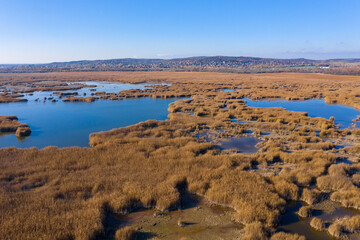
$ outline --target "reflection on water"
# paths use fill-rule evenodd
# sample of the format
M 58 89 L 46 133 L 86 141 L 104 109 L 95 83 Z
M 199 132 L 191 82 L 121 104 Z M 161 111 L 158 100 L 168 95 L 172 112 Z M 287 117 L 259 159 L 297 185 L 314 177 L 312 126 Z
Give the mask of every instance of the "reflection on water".
M 272 100 L 263 100 L 253 101 L 249 99 L 245 98 L 244 99 L 249 107 L 261 107 L 265 108 L 272 107 L 282 107 L 290 111 L 307 112 L 309 117 L 322 117 L 328 119 L 333 116 L 335 119 L 335 123 L 340 125 L 341 128 L 351 128 L 351 124 L 355 123 L 352 120 L 357 118 L 358 115 L 360 115 L 360 111 L 356 110 L 351 107 L 340 105 L 332 105 L 326 104 L 324 100 L 313 99 L 309 100 L 301 101 Z
M 242 124 L 246 123 L 247 122 L 236 119 L 229 119 L 232 121 L 230 122 Z
M 74 146 L 87 147 L 89 140 L 89 134 L 95 132 L 104 131 L 135 124 L 139 122 L 151 119 L 160 120 L 166 120 L 168 113 L 168 105 L 178 99 L 153 99 L 149 98 L 137 99 L 127 99 L 119 101 L 101 100 L 90 103 L 79 102 L 75 103 L 66 103 L 61 101 L 55 102 L 46 101 L 45 103 L 33 101 L 37 98 L 49 97 L 52 92 L 35 92 L 33 96 L 25 96 L 29 98 L 29 102 L 1 104 L 0 115 L 14 115 L 18 116 L 20 122 L 28 124 L 32 131 L 31 135 L 24 139 L 19 139 L 13 134 L 0 135 L 0 147 L 7 147 L 14 146 L 20 148 L 36 147 L 41 148 L 51 145 L 61 147 Z M 145 88 L 145 85 L 122 84 L 110 84 L 102 83 L 97 86 L 98 91 L 118 92 L 122 90 L 140 88 Z M 89 87 L 78 90 L 69 92 L 78 92 L 79 95 L 85 92 L 90 93 Z M 87 84 L 94 84 L 92 81 Z
M 240 152 L 249 154 L 256 153 L 258 150 L 259 149 L 255 147 L 255 145 L 262 141 L 252 136 L 247 136 L 243 137 L 237 138 L 232 138 L 228 140 L 221 142 L 221 145 L 218 147 L 221 149 L 234 149 Z
M 216 92 L 233 92 L 236 90 L 234 89 L 220 89 L 216 90 Z
M 86 96 L 90 96 L 96 92 L 117 93 L 120 91 L 125 90 L 138 89 L 143 90 L 149 86 L 149 87 L 152 85 L 136 84 L 122 84 L 102 82 L 75 82 L 73 83 L 67 83 L 71 86 L 80 86 L 80 84 L 89 85 L 89 87 L 85 87 L 77 90 L 70 90 L 60 91 L 63 93 L 77 93 L 75 96 L 81 97 Z M 34 101 L 38 98 L 41 102 L 45 97 L 47 98 L 51 97 L 56 100 L 60 100 L 56 91 L 36 91 L 36 92 L 25 94 L 24 98 L 28 99 L 28 101 Z

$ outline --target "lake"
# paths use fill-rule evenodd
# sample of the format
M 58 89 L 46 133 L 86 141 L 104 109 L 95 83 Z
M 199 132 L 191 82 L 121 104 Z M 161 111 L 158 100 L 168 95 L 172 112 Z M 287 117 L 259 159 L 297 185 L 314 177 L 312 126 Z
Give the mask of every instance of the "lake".
M 100 100 L 91 103 L 79 102 L 75 103 L 58 101 L 59 102 L 35 102 L 36 97 L 41 100 L 45 97 L 54 96 L 53 92 L 34 92 L 33 96 L 26 95 L 28 102 L 0 104 L 0 115 L 16 115 L 21 123 L 25 123 L 29 125 L 32 131 L 31 136 L 24 138 L 18 138 L 13 134 L 0 134 L 0 147 L 7 147 L 14 146 L 18 148 L 24 148 L 35 147 L 42 148 L 48 146 L 66 147 L 73 146 L 88 147 L 90 133 L 110 130 L 114 128 L 124 127 L 148 120 L 152 119 L 157 120 L 163 120 L 167 119 L 169 104 L 179 99 L 154 99 L 150 98 L 134 99 L 125 99 L 120 101 Z M 122 84 L 111 84 L 90 82 L 86 84 L 97 84 L 96 91 L 116 92 L 129 89 L 144 89 L 146 85 Z M 70 92 L 78 92 L 80 97 L 85 91 L 89 97 L 90 93 L 89 87 Z

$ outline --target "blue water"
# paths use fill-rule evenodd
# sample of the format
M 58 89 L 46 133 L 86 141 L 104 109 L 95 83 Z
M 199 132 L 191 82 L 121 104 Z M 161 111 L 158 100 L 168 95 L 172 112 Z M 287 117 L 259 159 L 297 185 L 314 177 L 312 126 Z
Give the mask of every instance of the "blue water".
M 136 84 L 123 84 L 103 82 L 83 82 L 75 83 L 77 82 L 73 83 L 69 83 L 70 86 L 79 86 L 79 83 L 91 86 L 96 85 L 96 87 L 86 87 L 76 90 L 70 90 L 60 91 L 63 93 L 76 93 L 78 94 L 74 97 L 88 97 L 97 92 L 116 93 L 123 90 L 137 89 L 144 90 L 147 86 L 151 86 L 152 85 Z M 35 101 L 35 99 L 39 99 L 41 101 L 45 98 L 43 97 L 49 98 L 47 97 L 52 97 L 56 100 L 60 100 L 57 94 L 54 94 L 54 91 L 45 91 L 41 92 L 37 91 L 38 92 L 33 92 L 33 95 L 28 94 L 24 94 L 26 99 L 28 99 L 28 101 Z M 97 91 L 90 91 L 90 89 L 94 89 Z M 61 99 L 65 99 L 66 97 L 65 96 Z M 85 93 L 86 95 L 83 94 Z
M 0 104 L 0 115 L 16 115 L 21 123 L 25 123 L 29 125 L 32 131 L 31 136 L 24 138 L 17 138 L 13 133 L 0 134 L 0 147 L 7 147 L 14 146 L 20 148 L 36 147 L 41 148 L 48 146 L 66 147 L 73 146 L 88 147 L 90 133 L 110 130 L 116 128 L 132 125 L 144 121 L 152 119 L 157 120 L 163 120 L 167 119 L 169 104 L 178 99 L 154 99 L 150 98 L 134 99 L 125 99 L 120 101 L 100 100 L 91 103 L 75 102 L 77 103 L 64 102 L 51 92 L 35 92 L 33 96 L 26 95 L 28 102 Z M 130 89 L 144 89 L 146 85 L 122 84 L 113 84 L 88 82 L 88 84 L 97 84 L 96 91 L 115 92 Z M 91 93 L 88 87 L 74 91 L 63 91 L 66 92 L 78 92 L 80 97 L 85 91 L 88 97 Z M 43 97 L 49 97 L 52 96 L 59 101 L 54 103 L 50 101 L 42 102 Z M 36 98 L 40 98 L 40 102 L 35 101 Z
M 358 115 L 360 115 L 360 111 L 357 110 L 351 107 L 340 105 L 332 105 L 326 104 L 323 99 L 320 100 L 316 99 L 301 101 L 272 100 L 263 100 L 253 101 L 249 99 L 245 98 L 244 100 L 246 101 L 248 106 L 253 107 L 260 107 L 264 108 L 273 107 L 281 107 L 287 109 L 285 110 L 300 112 L 307 112 L 309 117 L 322 117 L 328 119 L 333 116 L 335 119 L 335 124 L 339 124 L 341 129 L 347 128 L 351 128 L 351 124 L 355 124 L 352 120 L 357 118 Z
M 14 103 L 4 104 L 0 105 L 0 115 L 14 115 L 18 116 L 20 122 L 28 124 L 32 131 L 31 135 L 23 139 L 19 139 L 13 134 L 0 135 L 0 147 L 5 147 L 14 146 L 20 148 L 36 147 L 41 148 L 52 145 L 60 147 L 74 146 L 87 147 L 90 133 L 109 130 L 134 124 L 150 119 L 165 120 L 168 114 L 168 105 L 178 99 L 157 99 L 146 98 L 142 99 L 128 99 L 119 101 L 101 100 L 90 103 L 65 103 L 61 101 L 54 103 L 48 102 L 44 103 L 40 102 Z

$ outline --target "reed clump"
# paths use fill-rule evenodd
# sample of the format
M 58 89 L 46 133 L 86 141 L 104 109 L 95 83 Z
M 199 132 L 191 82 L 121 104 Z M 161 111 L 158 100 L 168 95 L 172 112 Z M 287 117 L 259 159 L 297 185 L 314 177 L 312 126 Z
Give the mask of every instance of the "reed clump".
M 27 99 L 23 98 L 21 98 L 25 96 L 22 94 L 13 93 L 5 92 L 0 92 L 0 103 L 4 103 L 17 102 L 27 102 Z
M 320 218 L 314 217 L 311 219 L 310 226 L 313 228 L 319 231 L 323 231 L 325 228 L 325 224 Z
M 298 215 L 303 218 L 307 218 L 311 217 L 312 212 L 312 208 L 309 206 L 304 206 L 300 208 L 298 212 Z
M 256 240 L 254 239 L 265 240 L 269 238 L 267 237 L 269 234 L 262 224 L 262 223 L 257 221 L 250 224 L 246 225 L 244 229 L 245 233 L 243 237 L 243 239 L 248 240 Z
M 337 219 L 329 226 L 328 231 L 330 235 L 336 238 L 345 239 L 347 239 L 348 234 L 359 233 L 360 231 L 360 216 L 356 215 L 358 216 L 349 217 L 345 217 Z
M 132 227 L 127 226 L 126 227 L 120 228 L 120 229 L 116 231 L 115 235 L 115 239 L 118 240 L 135 240 L 136 238 L 136 231 L 131 228 Z
M 360 164 L 350 165 L 342 163 L 343 164 L 331 165 L 328 171 L 328 175 L 321 176 L 317 180 L 317 186 L 323 191 L 331 193 L 330 198 L 334 201 L 340 202 L 343 206 L 355 208 L 360 210 L 360 190 L 356 184 L 357 173 L 360 168 Z M 352 180 L 353 175 L 355 177 L 355 181 Z
M 89 103 L 93 102 L 99 98 L 95 97 L 75 97 L 71 95 L 71 96 L 64 99 L 63 98 L 63 102 L 85 102 Z
M 305 237 L 298 234 L 295 234 L 280 232 L 276 233 L 269 239 L 272 240 L 306 240 L 306 238 Z
M 29 136 L 31 134 L 31 130 L 29 126 L 27 124 L 23 124 L 19 122 L 17 117 L 15 116 L 0 116 L 0 133 L 4 133 L 13 132 L 19 137 Z
M 338 239 L 342 237 L 343 237 L 344 233 L 342 232 L 344 231 L 343 227 L 340 223 L 336 222 L 332 224 L 331 224 L 328 229 L 328 233 L 333 237 Z
M 21 137 L 28 136 L 31 134 L 31 130 L 30 127 L 26 126 L 23 125 L 23 126 L 18 127 L 15 133 L 17 137 Z
M 272 178 L 271 178 L 277 193 L 283 198 L 286 200 L 293 200 L 297 201 L 299 198 L 299 189 L 297 185 L 289 181 L 288 181 L 281 177 L 277 176 Z

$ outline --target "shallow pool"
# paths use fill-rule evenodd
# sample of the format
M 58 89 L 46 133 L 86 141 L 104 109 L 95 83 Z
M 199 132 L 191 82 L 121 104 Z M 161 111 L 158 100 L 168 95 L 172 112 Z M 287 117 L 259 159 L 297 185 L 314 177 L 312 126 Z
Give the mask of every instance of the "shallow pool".
M 318 231 L 314 229 L 310 226 L 310 222 L 313 216 L 321 219 L 326 222 L 328 221 L 333 222 L 336 218 L 351 217 L 359 214 L 359 211 L 352 209 L 341 207 L 340 204 L 327 200 L 327 205 L 334 209 L 329 212 L 326 212 L 322 210 L 317 209 L 313 210 L 312 217 L 308 218 L 301 218 L 296 214 L 303 205 L 300 201 L 289 201 L 286 209 L 286 213 L 282 216 L 280 224 L 277 230 L 286 232 L 291 233 L 296 233 L 305 236 L 307 240 L 311 240 L 334 239 L 325 231 Z
M 257 144 L 262 141 L 261 140 L 251 136 L 243 136 L 245 137 L 235 138 L 231 138 L 228 140 L 221 142 L 221 145 L 220 143 L 219 148 L 223 150 L 228 149 L 234 149 L 238 151 L 238 152 L 250 154 L 255 153 L 258 151 L 258 148 L 256 148 L 256 144 Z
M 277 229 L 278 231 L 282 231 L 293 234 L 297 233 L 297 234 L 305 236 L 307 240 L 326 240 L 331 239 L 327 233 L 323 231 L 318 231 L 310 227 L 310 218 L 306 219 L 302 219 L 297 215 L 297 211 L 303 206 L 301 203 L 302 202 L 290 201 L 287 206 L 286 213 L 282 216 L 281 220 L 280 225 Z

